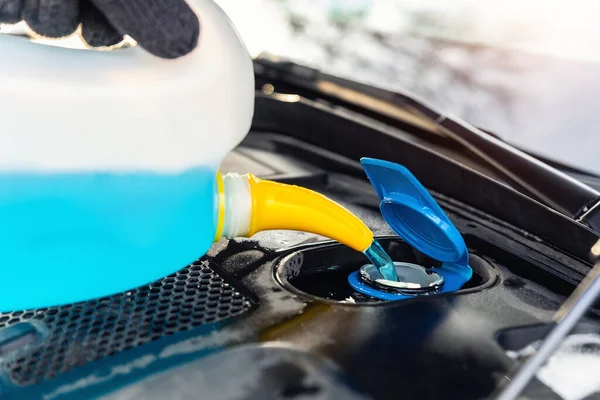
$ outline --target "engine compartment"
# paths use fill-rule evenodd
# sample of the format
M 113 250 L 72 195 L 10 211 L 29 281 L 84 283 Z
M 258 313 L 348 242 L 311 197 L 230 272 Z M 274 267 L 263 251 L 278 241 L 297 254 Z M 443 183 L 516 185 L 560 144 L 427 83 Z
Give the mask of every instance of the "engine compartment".
M 488 397 L 515 361 L 507 353 L 544 335 L 543 327 L 532 333 L 526 327 L 544 326 L 590 267 L 581 254 L 575 254 L 552 242 L 451 196 L 432 190 L 433 195 L 465 238 L 475 274 L 460 292 L 420 297 L 400 302 L 381 302 L 354 296 L 347 284 L 346 275 L 366 262 L 363 255 L 316 235 L 290 231 L 265 231 L 248 239 L 220 240 L 197 262 L 168 277 L 132 291 L 92 301 L 48 309 L 20 310 L 0 315 L 0 356 L 3 360 L 2 390 L 6 398 L 74 399 L 79 398 L 188 398 L 192 395 L 216 400 L 237 398 L 476 399 Z M 262 178 L 303 185 L 333 198 L 365 221 L 395 260 L 410 261 L 428 266 L 434 263 L 394 235 L 379 213 L 377 197 L 368 182 L 357 173 L 352 160 L 287 135 L 257 129 L 223 162 L 222 171 L 251 172 Z M 525 394 L 528 398 L 561 399 L 540 381 L 533 381 Z M 599 313 L 595 308 L 586 322 L 585 332 L 597 331 Z M 550 225 L 541 227 L 548 232 L 560 228 Z M 572 230 L 584 229 L 573 223 Z M 473 192 L 486 189 L 473 186 Z

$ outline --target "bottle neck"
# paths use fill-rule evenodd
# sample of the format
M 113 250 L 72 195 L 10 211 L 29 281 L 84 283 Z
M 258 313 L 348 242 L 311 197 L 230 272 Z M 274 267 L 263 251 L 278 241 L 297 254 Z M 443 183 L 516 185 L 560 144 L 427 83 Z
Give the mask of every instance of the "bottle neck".
M 214 241 L 218 241 L 223 237 L 227 238 L 246 237 L 250 232 L 252 213 L 252 201 L 250 185 L 247 176 L 234 173 L 230 173 L 223 175 L 217 173 L 217 182 L 218 194 L 216 212 L 217 227 Z

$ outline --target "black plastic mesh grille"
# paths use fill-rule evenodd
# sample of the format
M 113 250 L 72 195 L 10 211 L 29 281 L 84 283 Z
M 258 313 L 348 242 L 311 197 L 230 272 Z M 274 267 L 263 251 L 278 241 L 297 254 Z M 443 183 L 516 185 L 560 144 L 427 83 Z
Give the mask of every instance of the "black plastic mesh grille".
M 42 320 L 50 332 L 42 347 L 32 352 L 9 361 L 4 365 L 14 384 L 22 386 L 34 384 L 86 363 L 159 338 L 200 325 L 225 319 L 243 313 L 249 309 L 250 303 L 246 297 L 237 291 L 212 269 L 207 261 L 201 260 L 168 277 L 131 291 L 96 300 L 57 307 L 0 314 L 0 328 L 31 319 Z

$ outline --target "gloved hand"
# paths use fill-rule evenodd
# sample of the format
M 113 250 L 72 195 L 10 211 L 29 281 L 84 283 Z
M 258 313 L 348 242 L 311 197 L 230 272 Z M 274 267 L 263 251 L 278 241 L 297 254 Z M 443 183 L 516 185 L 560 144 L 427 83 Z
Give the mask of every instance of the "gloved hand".
M 0 23 L 17 23 L 23 19 L 34 32 L 44 37 L 59 38 L 73 34 L 81 23 L 83 39 L 92 47 L 110 46 L 121 42 L 124 35 L 128 35 L 147 51 L 159 57 L 172 59 L 188 54 L 196 47 L 200 28 L 198 18 L 184 0 L 0 0 Z

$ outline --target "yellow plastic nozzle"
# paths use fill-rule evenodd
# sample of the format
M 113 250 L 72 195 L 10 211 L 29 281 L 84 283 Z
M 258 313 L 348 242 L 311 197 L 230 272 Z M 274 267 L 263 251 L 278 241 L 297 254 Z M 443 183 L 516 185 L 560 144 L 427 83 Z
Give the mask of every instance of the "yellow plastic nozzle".
M 362 221 L 345 208 L 326 197 L 309 189 L 260 179 L 251 174 L 246 174 L 250 187 L 252 202 L 252 213 L 249 236 L 262 230 L 285 229 L 310 232 L 331 238 L 363 253 L 373 242 L 373 233 Z

